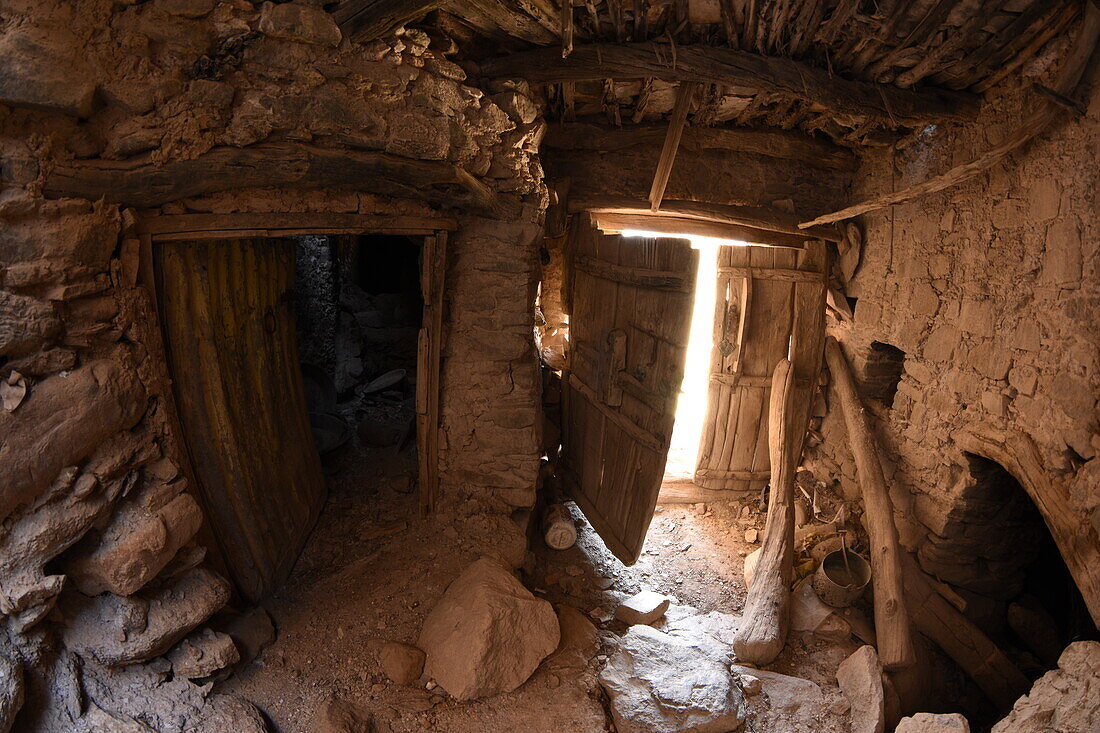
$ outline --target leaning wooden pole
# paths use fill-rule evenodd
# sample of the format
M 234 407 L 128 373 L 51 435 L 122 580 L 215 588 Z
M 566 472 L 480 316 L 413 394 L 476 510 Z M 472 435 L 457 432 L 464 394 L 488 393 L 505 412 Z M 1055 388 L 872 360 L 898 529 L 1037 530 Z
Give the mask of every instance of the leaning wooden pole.
M 798 436 L 792 435 L 794 408 L 794 371 L 790 361 L 783 359 L 773 372 L 769 412 L 769 447 L 772 477 L 765 535 L 760 557 L 748 594 L 743 614 L 743 621 L 734 637 L 733 644 L 738 661 L 760 665 L 769 663 L 776 658 L 784 646 L 789 623 L 791 582 L 793 578 L 794 476 L 798 458 L 792 447 L 799 444 Z
M 874 613 L 879 656 L 886 669 L 894 670 L 910 666 L 916 661 L 909 616 L 904 595 L 900 545 L 893 517 L 893 509 L 879 460 L 877 446 L 857 391 L 853 375 L 836 339 L 828 336 L 825 353 L 835 391 L 843 414 L 856 467 L 864 505 L 863 521 L 870 538 L 874 601 Z

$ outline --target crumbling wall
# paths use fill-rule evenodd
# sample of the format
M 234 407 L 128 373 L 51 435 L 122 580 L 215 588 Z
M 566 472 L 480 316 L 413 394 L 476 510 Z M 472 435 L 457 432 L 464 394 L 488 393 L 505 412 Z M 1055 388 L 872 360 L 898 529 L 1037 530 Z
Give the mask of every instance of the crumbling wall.
M 302 142 L 327 149 L 383 151 L 399 157 L 454 163 L 522 204 L 509 222 L 462 215 L 451 248 L 448 337 L 443 367 L 444 405 L 441 490 L 445 502 L 475 499 L 468 511 L 499 511 L 532 503 L 538 463 L 536 369 L 532 338 L 537 230 L 546 201 L 534 142 L 542 124 L 522 84 L 483 91 L 465 84 L 465 74 L 415 30 L 366 45 L 351 43 L 318 4 L 199 0 L 48 2 L 12 1 L 0 10 L 0 296 L 0 474 L 0 680 L 0 729 L 93 731 L 143 722 L 159 730 L 261 730 L 263 723 L 249 708 L 178 679 L 165 684 L 171 665 L 162 655 L 229 600 L 229 585 L 203 566 L 201 515 L 190 495 L 171 418 L 171 389 L 150 294 L 138 281 L 143 262 L 135 224 L 149 214 L 291 212 L 431 215 L 436 209 L 423 201 L 366 194 L 349 185 L 321 190 L 245 189 L 175 200 L 151 210 L 43 195 L 44 183 L 57 163 L 88 159 L 165 163 L 195 158 L 215 147 Z M 484 542 L 510 542 L 496 531 Z
M 1097 136 L 1100 120 L 1100 93 L 1094 84 L 1083 117 L 1066 112 L 1056 126 L 1002 164 L 958 187 L 862 217 L 865 238 L 860 265 L 845 285 L 847 297 L 856 299 L 854 320 L 833 320 L 830 325 L 865 384 L 884 374 L 882 346 L 872 350 L 873 341 L 901 349 L 902 371 L 892 403 L 865 395 L 885 450 L 887 475 L 903 541 L 932 573 L 952 563 L 963 581 L 993 571 L 981 548 L 962 540 L 980 529 L 967 523 L 967 516 L 988 514 L 987 507 L 967 507 L 974 481 L 957 438 L 968 430 L 982 435 L 1023 434 L 1038 448 L 1042 487 L 1056 503 L 1068 496 L 1073 515 L 1083 519 L 1078 534 L 1083 547 L 1097 547 L 1100 522 L 1098 399 L 1100 395 L 1100 280 L 1098 274 Z M 1001 140 L 1037 101 L 1034 91 L 1002 91 L 992 94 L 974 124 L 929 129 L 906 149 L 869 152 L 855 181 L 853 201 L 910 185 L 972 158 Z M 859 494 L 842 418 L 831 400 L 820 430 L 823 441 L 807 454 L 820 474 L 836 477 L 849 499 Z M 1048 76 L 1049 57 L 1025 70 L 1030 76 Z

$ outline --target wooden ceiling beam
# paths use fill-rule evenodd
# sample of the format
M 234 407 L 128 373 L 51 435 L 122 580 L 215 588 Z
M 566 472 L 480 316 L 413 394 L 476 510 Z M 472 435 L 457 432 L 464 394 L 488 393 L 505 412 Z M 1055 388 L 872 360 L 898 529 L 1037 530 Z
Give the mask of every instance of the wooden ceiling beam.
M 847 80 L 787 58 L 767 57 L 739 50 L 697 45 L 670 45 L 648 42 L 644 43 L 577 45 L 567 59 L 560 56 L 560 48 L 544 48 L 488 59 L 481 63 L 481 75 L 488 78 L 522 78 L 535 83 L 655 78 L 670 82 L 692 82 L 747 87 L 804 100 L 818 111 L 825 110 L 837 115 L 871 118 L 894 125 L 917 125 L 939 120 L 960 120 L 972 117 L 977 107 L 977 97 L 968 93 L 932 88 L 910 90 L 888 85 Z
M 721 150 L 754 154 L 774 158 L 799 161 L 813 167 L 833 170 L 854 171 L 858 166 L 858 157 L 850 150 L 816 138 L 794 132 L 746 128 L 688 127 L 683 132 L 680 143 L 681 149 L 690 151 Z M 566 150 L 589 150 L 612 152 L 637 146 L 661 144 L 667 129 L 665 125 L 642 125 L 611 128 L 586 122 L 553 124 L 549 126 L 542 142 L 543 148 Z
M 344 0 L 330 12 L 344 35 L 355 41 L 365 41 L 381 37 L 391 32 L 400 26 L 419 19 L 428 13 L 443 6 L 447 0 Z

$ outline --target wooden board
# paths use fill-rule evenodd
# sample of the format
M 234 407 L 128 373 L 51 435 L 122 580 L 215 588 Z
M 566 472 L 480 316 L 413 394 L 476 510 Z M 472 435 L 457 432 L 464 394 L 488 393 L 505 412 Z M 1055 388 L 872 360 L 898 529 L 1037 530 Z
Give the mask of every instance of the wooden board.
M 626 564 L 633 564 L 639 556 L 659 493 L 673 425 L 676 399 L 683 376 L 698 255 L 686 240 L 665 238 L 627 238 L 599 233 L 588 216 L 576 216 L 568 246 L 566 301 L 571 325 L 569 363 L 563 379 L 562 453 L 565 487 L 613 553 Z
M 309 423 L 299 362 L 291 290 L 296 252 L 292 240 L 239 239 L 161 244 L 152 248 L 165 344 L 176 404 L 204 513 L 235 585 L 245 600 L 259 601 L 286 579 L 317 517 L 326 496 L 321 467 Z
M 795 378 L 794 397 L 796 425 L 806 426 L 811 398 L 821 367 L 824 327 L 826 251 L 823 241 L 808 241 L 804 250 L 757 247 L 724 247 L 720 249 L 708 406 L 697 462 L 695 481 L 702 488 L 758 492 L 767 484 L 770 473 L 766 414 L 771 374 L 779 360 L 791 358 Z M 794 449 L 801 452 L 801 436 Z
M 440 232 L 434 236 L 425 238 L 422 252 L 421 283 L 424 305 L 422 324 L 418 337 L 417 390 L 416 398 L 417 414 L 416 420 L 419 473 L 418 486 L 421 511 L 425 514 L 430 513 L 434 507 L 438 492 L 439 475 L 438 468 L 440 409 L 440 377 L 443 330 L 444 289 L 447 255 L 447 232 Z

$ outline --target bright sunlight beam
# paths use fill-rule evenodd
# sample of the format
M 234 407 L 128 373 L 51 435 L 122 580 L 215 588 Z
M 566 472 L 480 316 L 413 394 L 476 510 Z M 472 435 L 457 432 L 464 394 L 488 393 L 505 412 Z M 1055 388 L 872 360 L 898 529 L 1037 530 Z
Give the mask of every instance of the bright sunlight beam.
M 721 246 L 748 246 L 742 241 L 690 235 L 674 235 L 636 230 L 622 231 L 623 237 L 672 237 L 690 239 L 692 248 L 699 251 L 693 308 L 684 377 L 678 399 L 673 433 L 665 471 L 666 478 L 689 479 L 693 477 L 707 406 L 714 312 L 716 296 L 718 251 Z

